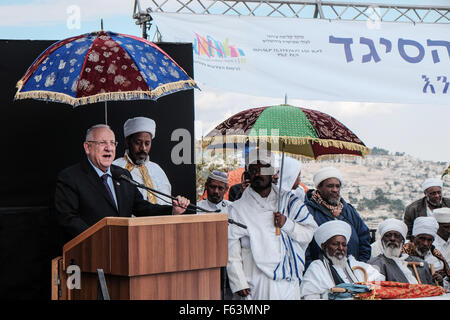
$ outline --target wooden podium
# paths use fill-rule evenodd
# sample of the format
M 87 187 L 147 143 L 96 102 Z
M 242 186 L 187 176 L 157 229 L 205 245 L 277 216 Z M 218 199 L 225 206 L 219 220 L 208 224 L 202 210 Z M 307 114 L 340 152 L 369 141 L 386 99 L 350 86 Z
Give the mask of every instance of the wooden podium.
M 63 246 L 63 256 L 59 263 L 61 299 L 98 299 L 98 282 L 97 269 L 103 269 L 110 299 L 175 299 L 180 300 L 221 299 L 220 282 L 220 268 L 226 266 L 228 254 L 227 237 L 228 219 L 226 214 L 214 214 L 186 215 L 128 218 L 106 217 Z M 66 270 L 71 265 L 77 265 L 81 271 L 81 289 L 66 289 Z M 58 268 L 56 261 L 54 268 Z

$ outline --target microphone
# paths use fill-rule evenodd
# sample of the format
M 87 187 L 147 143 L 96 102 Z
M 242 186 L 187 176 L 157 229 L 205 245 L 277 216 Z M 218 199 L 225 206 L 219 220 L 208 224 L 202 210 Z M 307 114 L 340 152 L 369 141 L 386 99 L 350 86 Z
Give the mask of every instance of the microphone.
M 130 178 L 124 174 L 121 175 L 117 178 L 125 180 L 130 183 L 134 185 L 139 187 L 140 185 L 139 183 Z
M 124 180 L 140 188 L 143 188 L 150 191 L 158 193 L 162 195 L 170 198 L 173 200 L 177 200 L 177 198 L 166 194 L 148 187 L 135 181 L 124 174 L 123 174 L 118 178 Z M 192 204 L 188 204 L 190 205 L 188 206 L 200 211 L 212 213 L 217 213 L 221 212 L 221 209 L 217 209 L 213 211 L 207 210 L 203 208 L 196 206 Z M 232 224 L 236 225 L 242 228 L 247 229 L 247 226 L 237 222 L 231 219 L 228 219 L 228 222 Z
M 152 192 L 160 194 L 173 200 L 177 200 L 177 198 L 159 191 L 146 186 L 146 185 L 141 184 L 134 180 L 130 178 L 127 175 L 123 174 L 119 176 L 119 179 L 121 179 L 126 181 L 136 186 L 137 187 L 145 189 Z M 211 212 L 209 213 L 216 212 L 220 212 L 220 209 L 213 211 L 208 210 L 194 205 L 189 203 L 188 207 L 205 212 Z

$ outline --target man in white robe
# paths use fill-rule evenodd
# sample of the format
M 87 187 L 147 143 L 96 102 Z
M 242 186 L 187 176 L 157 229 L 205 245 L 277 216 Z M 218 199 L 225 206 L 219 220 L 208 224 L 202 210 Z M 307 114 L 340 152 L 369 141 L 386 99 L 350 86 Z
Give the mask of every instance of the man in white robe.
M 259 156 L 253 161 L 249 161 L 250 186 L 246 188 L 241 198 L 230 205 L 229 210 L 229 217 L 237 222 L 246 225 L 246 229 L 233 224 L 229 225 L 228 245 L 229 255 L 227 269 L 231 290 L 243 299 L 262 300 L 291 300 L 300 299 L 300 283 L 304 268 L 305 251 L 312 238 L 317 225 L 305 206 L 292 192 L 292 187 L 300 171 L 298 163 L 295 159 L 287 158 L 283 170 L 280 208 L 281 212 L 277 212 L 279 192 L 278 187 L 272 184 L 273 167 L 271 155 L 260 152 Z M 276 232 L 277 226 L 281 232 L 278 236 Z
M 124 125 L 124 133 L 127 148 L 123 157 L 117 159 L 112 163 L 126 169 L 130 172 L 134 180 L 150 188 L 169 195 L 171 194 L 171 185 L 165 173 L 161 167 L 154 162 L 150 161 L 149 155 L 152 142 L 155 137 L 156 125 L 154 120 L 143 117 L 136 117 L 127 120 Z M 139 189 L 144 199 L 155 204 L 166 204 L 171 201 L 170 198 L 160 195 L 144 189 Z
M 439 225 L 435 239 L 433 244 L 441 253 L 450 265 L 450 208 L 440 208 L 433 211 L 433 216 L 437 221 Z
M 205 183 L 205 187 L 207 198 L 197 203 L 197 206 L 203 209 L 210 211 L 224 213 L 228 213 L 227 207 L 231 202 L 223 199 L 228 189 L 228 177 L 226 173 L 218 170 L 214 170 L 210 172 Z M 197 209 L 197 213 L 201 214 L 206 212 Z
M 301 287 L 301 292 L 302 298 L 307 300 L 316 299 L 328 299 L 328 294 L 332 288 L 341 283 L 353 283 L 366 281 L 364 272 L 367 274 L 367 281 L 384 281 L 385 277 L 369 264 L 358 261 L 351 255 L 347 257 L 347 242 L 351 235 L 351 228 L 349 224 L 340 220 L 334 220 L 323 223 L 315 232 L 314 239 L 321 249 L 322 253 L 321 257 L 310 264 L 304 275 Z

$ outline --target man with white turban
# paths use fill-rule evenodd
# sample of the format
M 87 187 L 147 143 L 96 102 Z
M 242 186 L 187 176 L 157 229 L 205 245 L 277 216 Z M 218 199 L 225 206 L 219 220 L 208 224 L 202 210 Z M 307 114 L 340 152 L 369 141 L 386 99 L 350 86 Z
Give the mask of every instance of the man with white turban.
M 352 230 L 350 239 L 348 239 L 348 253 L 354 257 L 357 261 L 367 262 L 371 256 L 370 235 L 369 229 L 360 216 L 356 209 L 342 198 L 340 193 L 343 182 L 343 178 L 339 170 L 333 167 L 326 167 L 321 169 L 314 175 L 313 179 L 316 189 L 311 189 L 306 193 L 305 202 L 308 208 L 309 212 L 313 215 L 316 222 L 319 226 L 325 222 L 335 220 L 345 221 L 350 225 Z M 306 265 L 319 258 L 320 252 L 320 248 L 315 242 L 311 242 L 308 248 L 306 256 Z
M 321 249 L 321 254 L 319 259 L 313 261 L 305 272 L 301 286 L 301 295 L 303 299 L 327 299 L 329 290 L 339 284 L 346 283 L 365 282 L 365 270 L 367 277 L 367 281 L 384 281 L 385 277 L 369 264 L 358 261 L 351 255 L 347 256 L 347 243 L 352 231 L 349 224 L 340 220 L 333 220 L 324 223 L 314 232 L 314 240 Z
M 412 230 L 414 221 L 417 217 L 422 216 L 431 216 L 434 210 L 438 208 L 450 207 L 450 198 L 443 197 L 442 194 L 443 181 L 439 178 L 428 178 L 422 183 L 421 188 L 424 194 L 424 197 L 413 202 L 406 207 L 405 210 L 403 219 L 406 224 L 408 228 L 407 238 L 409 239 L 411 235 Z
M 227 213 L 227 207 L 231 202 L 223 199 L 228 189 L 228 178 L 227 173 L 217 170 L 212 170 L 209 175 L 205 183 L 205 187 L 207 198 L 198 202 L 197 206 L 203 209 L 206 209 L 210 211 Z M 206 212 L 198 210 L 199 215 Z
M 412 256 L 402 252 L 402 247 L 406 240 L 407 228 L 406 224 L 400 220 L 392 218 L 385 220 L 379 224 L 378 230 L 381 236 L 382 253 L 376 257 L 372 258 L 368 262 L 380 271 L 385 277 L 387 281 L 391 281 L 415 284 L 419 283 L 417 276 L 423 284 L 434 284 L 428 263 L 418 257 Z M 415 268 L 411 265 L 415 264 Z
M 443 281 L 445 277 L 450 276 L 450 269 L 446 260 L 439 250 L 434 247 L 433 243 L 437 235 L 437 231 L 439 227 L 438 223 L 434 217 L 419 217 L 415 219 L 411 238 L 411 242 L 405 243 L 403 246 L 403 251 L 409 255 L 418 257 L 426 261 L 436 272 L 432 275 L 434 281 L 437 281 L 441 285 L 443 285 Z
M 280 194 L 278 187 L 272 183 L 272 176 L 274 172 L 272 157 L 266 152 L 259 150 L 258 155 L 249 161 L 248 170 L 250 177 L 250 186 L 245 189 L 241 198 L 229 205 L 229 218 L 246 226 L 246 229 L 231 223 L 228 229 L 228 260 L 227 271 L 232 292 L 242 299 L 255 300 L 293 300 L 300 299 L 300 284 L 304 269 L 305 250 L 312 239 L 317 225 L 304 204 L 292 193 L 292 188 L 299 173 L 299 167 L 296 160 L 291 158 L 286 159 L 281 178 L 282 189 Z M 278 213 L 278 200 L 280 196 L 280 211 Z M 277 228 L 281 232 L 277 235 Z
M 123 168 L 130 172 L 134 180 L 148 187 L 169 195 L 171 194 L 171 185 L 165 173 L 161 167 L 154 162 L 150 161 L 149 154 L 153 140 L 155 136 L 156 125 L 154 120 L 144 117 L 136 117 L 127 120 L 124 124 L 124 134 L 127 148 L 123 157 L 117 159 L 112 163 Z M 166 204 L 171 199 L 144 189 L 139 189 L 144 199 L 155 204 Z
M 434 245 L 442 254 L 450 265 L 450 208 L 440 208 L 433 211 L 433 217 L 437 220 L 439 227 L 437 231 L 437 234 L 435 238 Z

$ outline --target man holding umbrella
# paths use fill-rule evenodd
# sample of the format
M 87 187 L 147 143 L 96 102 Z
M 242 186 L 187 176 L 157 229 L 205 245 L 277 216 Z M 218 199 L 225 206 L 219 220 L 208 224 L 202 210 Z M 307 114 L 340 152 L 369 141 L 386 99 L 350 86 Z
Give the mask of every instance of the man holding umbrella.
M 87 157 L 79 163 L 63 170 L 59 174 L 56 181 L 55 206 L 58 222 L 65 234 L 65 240 L 68 241 L 105 217 L 110 216 L 129 217 L 133 214 L 139 216 L 182 214 L 189 204 L 189 200 L 180 196 L 172 202 L 172 206 L 165 206 L 153 204 L 143 200 L 142 195 L 134 185 L 120 179 L 122 175 L 131 178 L 130 172 L 112 164 L 117 144 L 114 133 L 107 125 L 96 125 L 88 129 L 83 146 Z
M 304 269 L 304 253 L 312 238 L 317 225 L 303 203 L 292 192 L 292 188 L 299 174 L 300 167 L 295 159 L 287 158 L 283 172 L 283 184 L 281 194 L 278 187 L 271 183 L 274 172 L 272 156 L 260 150 L 257 156 L 249 161 L 250 186 L 246 188 L 240 199 L 232 203 L 229 207 L 229 218 L 246 226 L 246 229 L 233 224 L 229 225 L 228 241 L 229 255 L 227 269 L 231 290 L 243 299 L 260 300 L 289 300 L 300 299 L 300 282 Z M 280 212 L 277 212 L 277 204 L 280 197 Z M 296 171 L 291 174 L 285 174 L 285 170 Z M 280 234 L 276 234 L 276 228 L 280 228 Z

